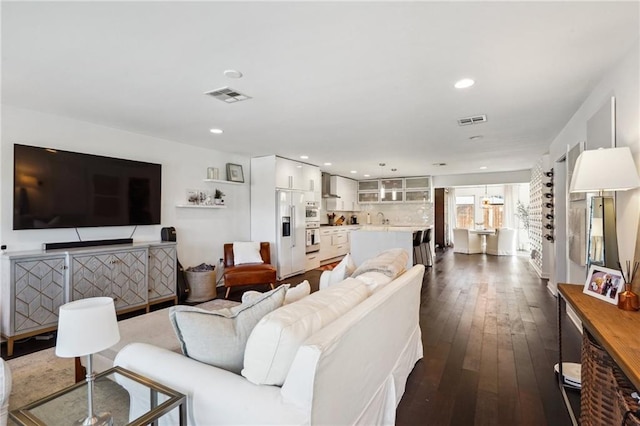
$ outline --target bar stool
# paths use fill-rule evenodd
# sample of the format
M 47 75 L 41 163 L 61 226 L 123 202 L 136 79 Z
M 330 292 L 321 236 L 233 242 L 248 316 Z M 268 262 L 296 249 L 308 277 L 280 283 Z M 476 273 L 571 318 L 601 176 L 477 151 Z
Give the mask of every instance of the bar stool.
M 423 231 L 419 230 L 413 232 L 413 263 L 414 265 L 418 263 L 417 259 L 416 250 L 419 250 L 420 256 L 421 258 L 422 256 L 421 248 L 422 240 L 422 232 Z
M 422 246 L 426 246 L 426 256 L 427 260 L 424 264 L 429 267 L 433 266 L 433 258 L 430 245 L 431 241 L 431 234 L 432 230 L 433 229 L 429 228 L 423 232 L 423 235 L 421 243 L 421 252 L 422 250 Z

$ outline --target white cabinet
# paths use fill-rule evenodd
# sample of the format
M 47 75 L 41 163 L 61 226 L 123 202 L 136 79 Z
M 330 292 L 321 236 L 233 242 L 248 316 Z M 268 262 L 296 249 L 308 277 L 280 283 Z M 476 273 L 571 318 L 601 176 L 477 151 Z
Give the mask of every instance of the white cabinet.
M 310 253 L 306 254 L 305 271 L 309 271 L 320 267 L 320 253 L 318 252 L 313 252 L 315 253 Z
M 320 263 L 337 257 L 346 255 L 350 250 L 350 244 L 349 239 L 350 229 L 345 229 L 341 227 L 331 227 L 320 230 L 321 237 L 320 252 L 319 251 Z
M 305 201 L 321 201 L 321 172 L 319 167 L 304 163 L 279 157 L 275 157 L 275 184 L 276 188 L 285 189 L 289 189 L 305 191 Z
M 322 200 L 321 187 L 321 172 L 319 167 L 307 164 L 302 164 L 302 182 L 304 187 L 303 189 L 305 192 L 305 201 L 312 201 L 319 202 Z
M 327 210 L 350 211 L 359 211 L 360 209 L 357 197 L 358 182 L 352 179 L 345 178 L 341 176 L 333 175 L 331 177 L 331 187 L 335 194 L 341 198 L 335 198 L 327 199 Z
M 303 184 L 303 167 L 302 163 L 279 157 L 276 157 L 275 173 L 276 181 L 276 188 L 291 189 L 306 190 Z

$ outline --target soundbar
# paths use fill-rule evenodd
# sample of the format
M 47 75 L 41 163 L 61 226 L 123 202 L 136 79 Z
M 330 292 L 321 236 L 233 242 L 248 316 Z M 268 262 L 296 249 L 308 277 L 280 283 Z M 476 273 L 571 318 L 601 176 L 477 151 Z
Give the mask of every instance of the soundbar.
M 131 244 L 133 243 L 133 238 L 122 238 L 120 239 L 94 240 L 82 241 L 63 242 L 49 243 L 44 243 L 44 250 L 64 249 L 73 248 L 87 247 L 100 246 L 110 245 Z

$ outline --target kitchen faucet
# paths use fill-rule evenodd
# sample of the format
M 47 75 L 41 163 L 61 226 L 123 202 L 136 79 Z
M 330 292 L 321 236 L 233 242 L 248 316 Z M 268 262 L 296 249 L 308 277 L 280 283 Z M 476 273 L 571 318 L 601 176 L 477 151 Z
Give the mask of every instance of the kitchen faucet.
M 382 216 L 382 224 L 389 224 L 389 220 L 387 219 L 385 219 L 384 213 L 380 212 L 379 213 L 378 211 L 377 216 Z

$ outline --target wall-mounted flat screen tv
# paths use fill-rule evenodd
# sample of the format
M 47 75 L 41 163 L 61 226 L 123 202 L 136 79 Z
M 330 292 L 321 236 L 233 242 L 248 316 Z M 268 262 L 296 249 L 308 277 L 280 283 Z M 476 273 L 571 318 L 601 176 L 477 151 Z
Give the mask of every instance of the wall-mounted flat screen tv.
M 38 147 L 14 144 L 14 179 L 13 230 L 83 227 L 138 225 L 160 224 L 161 200 L 161 164 L 156 164 Z

